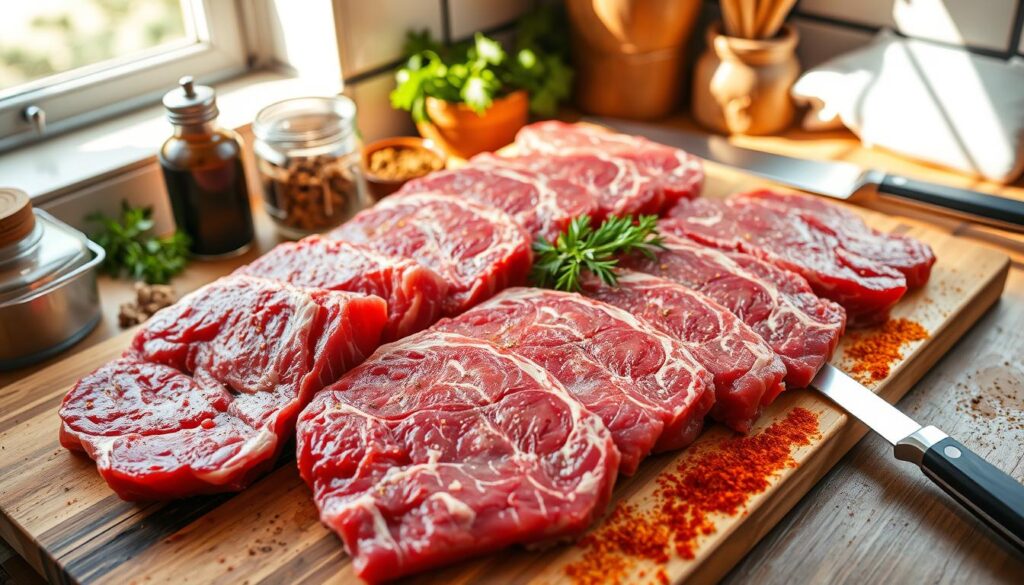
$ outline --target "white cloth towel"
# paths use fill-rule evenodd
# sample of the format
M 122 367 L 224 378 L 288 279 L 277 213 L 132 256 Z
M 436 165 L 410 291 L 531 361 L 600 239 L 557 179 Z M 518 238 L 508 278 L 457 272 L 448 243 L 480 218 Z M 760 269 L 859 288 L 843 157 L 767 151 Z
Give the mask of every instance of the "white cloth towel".
M 838 57 L 806 72 L 793 87 L 792 93 L 796 102 L 811 106 L 802 123 L 805 129 L 830 129 L 844 125 L 859 136 L 865 145 L 882 147 L 910 157 L 1002 183 L 1011 182 L 1024 171 L 1024 61 L 1018 58 L 1006 60 L 972 54 L 958 48 L 900 37 L 889 31 L 882 31 L 869 45 Z

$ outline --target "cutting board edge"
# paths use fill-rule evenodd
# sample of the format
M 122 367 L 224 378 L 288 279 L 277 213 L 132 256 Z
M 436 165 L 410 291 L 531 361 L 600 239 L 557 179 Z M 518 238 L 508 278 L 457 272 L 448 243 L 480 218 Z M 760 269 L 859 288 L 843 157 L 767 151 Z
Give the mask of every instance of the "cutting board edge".
M 844 414 L 845 419 L 840 430 L 831 435 L 801 466 L 804 472 L 794 474 L 779 486 L 784 493 L 775 493 L 771 499 L 751 512 L 741 524 L 755 528 L 750 538 L 728 538 L 707 555 L 682 581 L 688 584 L 711 585 L 720 581 L 736 565 L 736 561 L 744 556 L 785 517 L 788 513 L 868 432 L 867 426 Z M 982 292 L 957 319 L 948 321 L 928 345 L 912 360 L 911 367 L 899 369 L 887 382 L 878 394 L 893 404 L 899 401 L 999 300 L 1003 292 L 1011 263 L 1009 257 L 1004 254 L 1004 260 L 1000 269 L 980 288 Z M 812 468 L 814 473 L 807 473 L 807 468 Z M 907 473 L 915 472 L 907 466 Z

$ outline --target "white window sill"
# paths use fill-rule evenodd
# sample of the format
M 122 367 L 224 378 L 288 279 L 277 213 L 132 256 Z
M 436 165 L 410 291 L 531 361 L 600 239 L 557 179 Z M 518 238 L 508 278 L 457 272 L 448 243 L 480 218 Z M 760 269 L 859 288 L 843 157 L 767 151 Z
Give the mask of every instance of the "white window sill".
M 0 185 L 19 188 L 29 193 L 35 206 L 54 202 L 64 196 L 85 190 L 90 186 L 153 162 L 158 149 L 171 132 L 171 127 L 164 117 L 162 105 L 156 105 L 31 145 L 0 154 Z M 273 71 L 258 71 L 216 85 L 221 125 L 238 130 L 247 127 L 260 109 L 274 102 L 292 97 L 316 95 L 337 95 L 340 91 L 340 81 L 317 81 Z

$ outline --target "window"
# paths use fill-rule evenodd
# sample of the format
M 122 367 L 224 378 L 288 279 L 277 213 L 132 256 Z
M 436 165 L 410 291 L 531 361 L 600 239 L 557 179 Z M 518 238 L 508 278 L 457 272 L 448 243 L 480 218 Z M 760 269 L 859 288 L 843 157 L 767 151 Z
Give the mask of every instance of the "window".
M 156 101 L 184 75 L 193 75 L 207 83 L 237 74 L 245 69 L 246 59 L 239 15 L 235 0 L 22 0 L 6 3 L 0 25 L 0 151 Z

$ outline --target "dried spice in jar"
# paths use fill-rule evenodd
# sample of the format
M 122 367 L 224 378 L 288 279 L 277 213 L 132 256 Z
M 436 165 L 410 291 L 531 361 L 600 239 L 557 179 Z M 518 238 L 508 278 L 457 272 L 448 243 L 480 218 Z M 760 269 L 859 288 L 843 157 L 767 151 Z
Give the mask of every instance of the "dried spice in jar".
M 255 149 L 263 190 L 265 209 L 285 237 L 300 238 L 310 234 L 326 231 L 344 222 L 365 206 L 365 189 L 359 165 L 359 141 L 354 128 L 355 104 L 344 96 L 332 98 L 302 98 L 282 101 L 267 107 L 258 114 L 253 127 L 257 140 Z

